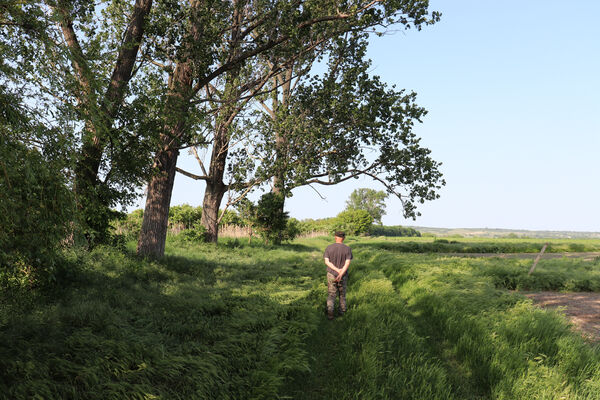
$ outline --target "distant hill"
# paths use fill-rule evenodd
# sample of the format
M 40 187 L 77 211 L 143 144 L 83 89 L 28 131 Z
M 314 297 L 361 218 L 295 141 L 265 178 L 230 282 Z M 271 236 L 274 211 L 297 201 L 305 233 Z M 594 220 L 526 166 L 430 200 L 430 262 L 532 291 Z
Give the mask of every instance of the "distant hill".
M 538 231 L 524 230 L 502 229 L 474 228 L 440 228 L 412 226 L 410 227 L 424 234 L 432 234 L 436 236 L 451 236 L 474 237 L 487 237 L 491 238 L 514 237 L 540 238 L 555 239 L 573 238 L 576 239 L 600 239 L 600 232 L 587 232 L 565 231 Z

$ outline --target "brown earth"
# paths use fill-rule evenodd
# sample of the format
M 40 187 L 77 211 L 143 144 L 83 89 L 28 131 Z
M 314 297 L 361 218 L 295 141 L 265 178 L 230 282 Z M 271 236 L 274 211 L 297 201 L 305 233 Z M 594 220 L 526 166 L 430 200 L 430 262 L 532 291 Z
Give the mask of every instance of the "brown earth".
M 577 330 L 581 332 L 586 339 L 596 343 L 600 342 L 600 293 L 584 292 L 567 293 L 553 292 L 536 292 L 530 293 L 521 293 L 535 302 L 533 303 L 545 308 L 557 308 L 561 307 L 565 315 L 571 322 Z M 453 253 L 443 254 L 445 256 L 470 257 L 493 257 L 506 258 L 533 259 L 540 253 Z M 600 257 L 600 252 L 569 252 L 565 253 L 546 253 L 542 255 L 541 259 L 572 258 L 577 258 L 587 261 L 594 261 Z
M 564 307 L 563 310 L 568 319 L 572 322 L 576 329 L 580 331 L 585 338 L 593 342 L 600 342 L 600 293 L 585 293 L 581 292 L 575 293 L 543 292 L 535 293 L 522 293 L 527 297 L 532 299 L 534 303 L 544 308 L 551 308 Z
M 600 293 L 581 292 L 571 293 L 549 292 L 536 292 L 534 293 L 522 293 L 527 297 L 532 299 L 534 303 L 544 308 L 556 308 L 561 307 L 565 315 L 571 322 L 578 331 L 580 331 L 585 338 L 593 342 L 600 342 Z M 587 261 L 594 261 L 600 257 L 600 252 L 571 252 L 567 253 L 546 253 L 542 255 L 541 259 L 572 258 L 577 258 Z M 497 254 L 485 253 L 471 254 L 461 253 L 460 256 L 465 257 L 493 257 L 506 258 L 533 259 L 540 253 L 503 253 Z M 446 254 L 449 256 L 459 256 L 459 254 Z

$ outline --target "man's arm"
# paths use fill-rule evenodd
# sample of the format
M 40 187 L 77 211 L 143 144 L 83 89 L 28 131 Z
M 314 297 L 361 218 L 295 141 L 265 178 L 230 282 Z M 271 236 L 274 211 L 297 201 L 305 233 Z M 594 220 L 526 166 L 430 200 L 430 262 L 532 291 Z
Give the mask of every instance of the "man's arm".
M 329 258 L 325 257 L 324 260 L 326 265 L 333 270 L 339 275 L 337 276 L 341 276 L 341 272 L 342 270 L 338 268 L 332 263 L 330 262 Z
M 338 276 L 336 279 L 336 281 L 340 281 L 344 275 L 347 271 L 349 267 L 351 260 L 352 259 L 347 259 L 342 269 L 338 271 Z

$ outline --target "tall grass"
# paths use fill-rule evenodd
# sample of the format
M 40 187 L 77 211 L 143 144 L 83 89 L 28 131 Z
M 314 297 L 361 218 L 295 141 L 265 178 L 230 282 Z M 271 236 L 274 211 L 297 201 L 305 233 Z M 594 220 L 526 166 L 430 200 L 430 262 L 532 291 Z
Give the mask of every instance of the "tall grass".
M 508 399 L 600 398 L 600 354 L 598 349 L 586 344 L 583 339 L 571 331 L 565 317 L 554 311 L 544 311 L 532 305 L 531 301 L 521 296 L 498 289 L 498 283 L 486 268 L 502 260 L 465 259 L 416 256 L 403 256 L 403 267 L 385 266 L 385 273 L 396 284 L 399 296 L 405 300 L 414 317 L 418 332 L 429 339 L 432 348 L 438 348 L 440 358 L 446 361 L 448 366 L 458 366 L 459 375 L 449 374 L 462 397 L 476 397 Z M 359 254 L 364 258 L 371 258 L 371 263 L 380 264 L 383 256 L 380 251 L 369 250 Z
M 551 240 L 537 239 L 510 239 L 468 238 L 441 239 L 426 237 L 416 238 L 388 238 L 378 237 L 364 240 L 357 246 L 397 252 L 420 253 L 538 253 L 547 242 L 548 246 L 545 252 L 550 253 L 577 252 L 600 252 L 600 241 L 595 239 L 555 239 Z
M 348 291 L 348 314 L 331 322 L 324 317 L 326 285 L 322 253 L 330 238 L 303 239 L 277 248 L 234 238 L 222 240 L 218 246 L 168 241 L 166 258 L 157 263 L 133 257 L 133 243 L 126 254 L 109 248 L 67 255 L 70 273 L 68 282 L 53 292 L 0 293 L 0 399 L 94 399 L 277 399 L 450 399 L 481 398 L 515 399 L 560 398 L 600 399 L 600 352 L 571 330 L 563 315 L 535 308 L 529 300 L 505 288 L 546 288 L 598 290 L 598 263 L 569 260 L 542 260 L 532 278 L 525 277 L 530 261 L 474 258 L 468 259 L 420 254 L 404 254 L 392 246 L 388 251 L 372 239 L 347 238 L 354 251 Z

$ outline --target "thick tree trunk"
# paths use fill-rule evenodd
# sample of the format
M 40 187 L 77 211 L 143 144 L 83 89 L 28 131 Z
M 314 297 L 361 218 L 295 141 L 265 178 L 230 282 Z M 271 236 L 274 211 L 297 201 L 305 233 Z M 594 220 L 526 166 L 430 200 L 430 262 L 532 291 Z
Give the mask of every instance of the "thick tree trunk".
M 164 254 L 168 223 L 168 216 L 176 169 L 176 165 L 179 152 L 178 148 L 185 131 L 186 117 L 189 107 L 189 97 L 192 84 L 192 69 L 190 63 L 179 63 L 176 68 L 170 83 L 170 88 L 165 106 L 165 115 L 166 121 L 164 130 L 165 134 L 161 135 L 161 148 L 157 153 L 155 160 L 155 166 L 158 170 L 157 174 L 152 177 L 148 186 L 147 197 L 142 226 L 138 242 L 137 255 L 161 258 Z
M 147 199 L 144 212 L 142 226 L 138 243 L 137 252 L 138 255 L 160 258 L 164 255 L 168 224 L 168 217 L 172 192 L 175 176 L 177 159 L 179 150 L 169 150 L 163 151 L 157 156 L 158 160 L 160 173 L 152 177 L 148 187 Z

